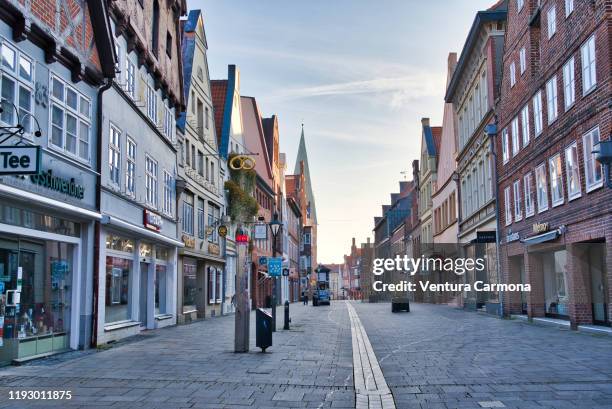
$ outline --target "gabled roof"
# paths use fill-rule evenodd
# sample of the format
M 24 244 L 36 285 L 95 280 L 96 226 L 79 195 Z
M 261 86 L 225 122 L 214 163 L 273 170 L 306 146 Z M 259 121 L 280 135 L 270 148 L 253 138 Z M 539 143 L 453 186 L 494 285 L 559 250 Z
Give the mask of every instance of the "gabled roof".
M 423 128 L 423 133 L 427 148 L 427 152 L 429 156 L 437 156 L 439 151 L 440 146 L 440 142 L 442 131 L 442 127 L 433 127 L 426 125 Z
M 478 11 L 474 20 L 461 53 L 460 58 L 449 85 L 446 92 L 445 99 L 446 102 L 452 102 L 456 88 L 463 74 L 463 72 L 467 65 L 467 61 L 473 48 L 476 44 L 481 26 L 488 22 L 500 20 L 505 20 L 507 15 L 507 0 L 499 2 L 486 11 Z
M 271 162 L 268 152 L 267 142 L 265 137 L 259 108 L 254 97 L 241 96 L 240 100 L 242 107 L 242 119 L 244 127 L 244 136 L 246 147 L 249 151 L 258 155 L 255 161 L 255 169 L 257 173 L 266 183 L 271 184 L 273 176 Z
M 218 145 L 220 146 L 222 133 L 222 130 L 225 112 L 225 105 L 227 96 L 228 88 L 228 80 L 211 80 L 211 95 L 213 104 L 215 125 Z

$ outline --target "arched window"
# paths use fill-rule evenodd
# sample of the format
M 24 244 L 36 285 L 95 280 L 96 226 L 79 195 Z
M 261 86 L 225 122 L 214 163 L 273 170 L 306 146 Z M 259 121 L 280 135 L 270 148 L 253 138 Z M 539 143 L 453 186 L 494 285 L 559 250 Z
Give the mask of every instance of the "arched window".
M 159 5 L 158 0 L 154 0 L 153 5 L 153 11 L 152 34 L 152 50 L 155 56 L 158 56 L 159 34 Z

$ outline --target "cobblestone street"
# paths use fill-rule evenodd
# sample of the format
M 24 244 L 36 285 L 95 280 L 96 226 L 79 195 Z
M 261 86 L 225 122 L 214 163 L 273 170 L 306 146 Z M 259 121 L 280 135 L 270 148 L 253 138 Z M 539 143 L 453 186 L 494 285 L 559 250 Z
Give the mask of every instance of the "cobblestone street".
M 72 352 L 19 367 L 0 368 L 1 408 L 70 407 L 97 408 L 243 408 L 355 407 L 351 326 L 353 321 L 344 302 L 335 302 L 329 307 L 291 305 L 292 330 L 282 331 L 282 309 L 278 310 L 279 331 L 274 335 L 274 344 L 265 355 L 255 348 L 254 315 L 251 321 L 251 353 L 233 354 L 233 316 L 216 318 L 184 326 L 152 331 L 102 351 Z M 493 407 L 532 408 L 612 408 L 612 338 L 572 332 L 515 321 L 511 322 L 436 305 L 413 305 L 411 313 L 390 314 L 390 304 L 366 304 L 354 302 L 353 306 L 368 337 L 397 408 L 470 408 Z M 26 401 L 8 400 L 10 390 L 70 390 L 73 398 L 65 401 Z M 218 341 L 214 344 L 201 342 L 211 332 Z

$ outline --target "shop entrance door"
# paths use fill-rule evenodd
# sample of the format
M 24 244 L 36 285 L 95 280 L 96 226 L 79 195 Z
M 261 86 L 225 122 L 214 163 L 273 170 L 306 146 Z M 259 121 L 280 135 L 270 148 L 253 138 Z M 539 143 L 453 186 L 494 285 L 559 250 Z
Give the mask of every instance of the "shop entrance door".
M 607 316 L 607 307 L 609 302 L 608 297 L 608 285 L 606 277 L 607 275 L 605 269 L 603 260 L 604 254 L 604 248 L 602 244 L 589 245 L 589 262 L 591 277 L 592 306 L 593 310 L 593 322 L 600 324 L 610 324 L 610 317 Z
M 139 319 L 142 327 L 147 327 L 148 319 L 148 285 L 149 263 L 141 262 L 140 265 L 140 274 L 139 297 Z

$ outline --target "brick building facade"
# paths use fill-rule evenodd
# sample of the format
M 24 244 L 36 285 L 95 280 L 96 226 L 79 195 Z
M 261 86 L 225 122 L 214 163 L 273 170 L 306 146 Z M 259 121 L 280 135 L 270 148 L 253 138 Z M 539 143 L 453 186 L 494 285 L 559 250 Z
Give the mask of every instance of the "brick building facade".
M 610 102 L 611 86 L 610 41 L 612 37 L 609 13 L 612 3 L 607 0 L 584 1 L 566 0 L 513 0 L 508 2 L 508 14 L 503 63 L 502 95 L 498 105 L 497 159 L 499 208 L 502 246 L 500 255 L 504 281 L 511 283 L 529 283 L 532 291 L 521 293 L 506 293 L 502 301 L 505 314 L 528 314 L 529 318 L 547 316 L 568 319 L 572 326 L 594 323 L 610 324 L 612 289 L 612 215 L 610 211 L 611 190 L 604 185 L 602 168 L 592 153 L 597 141 L 610 138 L 612 120 Z

